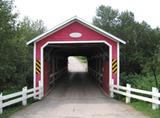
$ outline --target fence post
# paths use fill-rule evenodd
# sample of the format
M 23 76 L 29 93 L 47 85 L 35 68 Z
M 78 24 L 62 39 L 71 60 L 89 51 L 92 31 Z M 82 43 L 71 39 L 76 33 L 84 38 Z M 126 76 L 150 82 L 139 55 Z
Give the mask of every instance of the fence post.
M 156 101 L 158 101 L 158 96 L 154 96 L 158 93 L 158 89 L 154 87 L 152 87 L 152 98 L 153 102 Z M 159 108 L 159 105 L 155 103 L 152 103 L 152 109 L 154 110 Z
M 126 89 L 127 87 L 126 94 L 127 94 L 126 99 L 126 103 L 130 103 L 130 98 L 131 100 L 130 96 L 131 92 L 130 88 L 131 90 L 131 85 L 129 84 L 127 84 Z
M 25 106 L 27 105 L 27 87 L 24 87 L 22 90 L 22 105 Z
M 3 98 L 2 93 L 0 93 L 0 114 L 4 113 L 3 112 L 3 101 L 2 96 Z
M 39 99 L 41 100 L 43 96 L 42 93 L 43 95 L 43 88 L 40 80 L 39 83 Z
M 113 98 L 114 96 L 114 82 L 115 81 L 111 80 L 110 91 L 110 97 Z
M 33 90 L 34 94 L 34 99 L 36 99 L 36 87 L 34 87 L 34 92 Z

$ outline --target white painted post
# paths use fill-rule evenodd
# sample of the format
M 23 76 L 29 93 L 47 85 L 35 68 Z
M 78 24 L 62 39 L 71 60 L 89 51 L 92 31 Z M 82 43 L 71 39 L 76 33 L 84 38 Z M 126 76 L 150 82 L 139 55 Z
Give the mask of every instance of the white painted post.
M 38 96 L 37 92 L 39 92 L 39 88 L 37 91 L 37 87 L 34 87 L 34 92 L 33 90 L 34 94 L 34 99 L 36 99 L 34 100 L 39 99 Z
M 41 100 L 43 96 L 43 87 L 41 81 L 39 81 L 39 99 Z
M 114 96 L 114 90 L 113 92 L 114 88 L 114 82 L 115 81 L 111 80 L 110 91 L 110 97 L 113 98 Z
M 25 106 L 27 105 L 27 87 L 24 87 L 22 90 L 22 105 Z
M 4 113 L 3 112 L 3 101 L 2 97 L 3 97 L 1 92 L 0 97 L 0 114 Z
M 160 99 L 156 96 L 154 96 L 158 93 L 158 89 L 154 87 L 152 87 L 152 98 L 153 102 L 156 101 L 157 101 Z M 152 109 L 154 110 L 159 108 L 159 105 L 155 103 L 152 103 Z
M 126 103 L 130 103 L 130 98 L 131 100 L 130 96 L 131 92 L 130 90 L 131 86 L 132 85 L 128 84 L 127 84 L 126 88 L 127 86 L 126 95 L 127 93 L 126 99 Z
M 36 87 L 34 87 L 34 99 L 36 99 Z
M 38 85 L 39 89 L 39 101 L 41 98 L 41 90 L 40 85 L 41 87 L 41 82 L 39 80 L 39 87 Z

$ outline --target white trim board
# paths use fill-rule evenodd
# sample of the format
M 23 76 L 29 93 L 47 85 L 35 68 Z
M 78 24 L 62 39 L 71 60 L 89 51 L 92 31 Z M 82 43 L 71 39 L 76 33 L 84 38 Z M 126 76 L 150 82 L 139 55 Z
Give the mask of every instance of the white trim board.
M 33 85 L 35 89 L 36 87 L 36 43 L 34 42 L 33 55 L 33 75 L 34 80 L 33 83 L 34 81 Z
M 43 79 L 44 75 L 44 63 L 43 65 L 44 57 L 44 48 L 49 44 L 68 44 L 75 43 L 73 44 L 80 43 L 82 44 L 87 43 L 102 43 L 106 44 L 109 48 L 109 87 L 111 85 L 112 77 L 112 46 L 107 42 L 102 40 L 100 41 L 49 41 L 44 44 L 41 48 L 41 53 L 40 51 L 41 55 L 41 58 L 40 56 L 41 62 L 41 78 L 42 86 L 44 86 L 44 77 Z M 43 95 L 44 97 L 44 92 Z
M 36 42 L 44 38 L 57 31 L 72 23 L 77 21 L 78 22 L 86 26 L 87 27 L 88 27 L 93 30 L 107 37 L 108 37 L 117 42 L 121 42 L 121 43 L 125 44 L 127 43 L 123 40 L 103 30 L 91 24 L 80 18 L 76 16 L 73 17 L 60 24 L 56 26 L 50 30 L 49 30 L 46 32 L 38 36 L 31 40 L 26 43 L 28 45 L 33 44 L 31 43 Z
M 118 65 L 117 70 L 117 84 L 119 87 L 120 74 L 120 53 L 119 55 L 120 51 L 120 46 L 118 42 L 117 44 L 117 67 Z

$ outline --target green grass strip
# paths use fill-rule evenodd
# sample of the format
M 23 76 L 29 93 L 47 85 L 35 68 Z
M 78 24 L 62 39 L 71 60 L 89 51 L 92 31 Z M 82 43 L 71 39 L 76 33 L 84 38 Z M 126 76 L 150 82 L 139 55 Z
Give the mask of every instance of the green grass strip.
M 160 118 L 160 109 L 154 110 L 152 110 L 152 105 L 149 103 L 138 101 L 134 101 L 136 102 L 132 102 L 131 104 L 136 110 L 141 112 L 147 116 L 150 116 L 152 118 Z

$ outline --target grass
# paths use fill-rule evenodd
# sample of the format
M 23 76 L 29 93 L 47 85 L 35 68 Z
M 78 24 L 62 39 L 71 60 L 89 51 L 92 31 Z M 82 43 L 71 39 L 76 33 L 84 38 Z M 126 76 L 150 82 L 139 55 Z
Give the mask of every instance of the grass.
M 133 108 L 140 112 L 141 112 L 145 115 L 150 117 L 151 118 L 160 118 L 160 108 L 156 110 L 154 110 L 152 109 L 152 105 L 153 104 L 149 103 L 146 102 L 133 99 L 132 100 L 130 104 Z M 125 102 L 125 97 L 124 96 L 115 94 L 115 99 L 120 100 L 120 101 Z
M 3 108 L 3 112 L 4 113 L 0 114 L 0 118 L 8 118 L 9 117 L 16 112 L 24 108 L 25 107 L 21 105 L 23 104 L 20 102 L 19 103 L 9 106 L 5 108 Z M 31 99 L 27 100 L 27 106 L 25 106 L 26 107 L 37 101 L 37 100 L 32 99 L 34 98 L 29 98 Z
M 7 118 L 13 114 L 14 113 L 22 109 L 23 108 L 25 107 L 22 106 L 22 102 L 21 102 L 14 104 L 10 106 L 3 108 L 3 112 L 4 113 L 0 114 L 0 118 Z M 22 86 L 17 86 L 8 84 L 8 85 L 5 86 L 7 87 L 2 89 L 1 87 L 0 90 L 1 90 L 0 93 L 2 92 L 4 96 L 5 95 L 17 92 L 22 90 Z M 33 103 L 34 102 L 36 101 L 32 98 L 31 99 L 27 100 L 28 104 L 27 106 Z
M 152 118 L 160 118 L 160 109 L 156 110 L 152 110 L 152 107 L 150 103 L 148 103 L 140 101 L 135 101 L 131 103 L 131 107 L 132 105 L 136 110 L 141 112 L 147 116 L 151 117 Z
M 121 85 L 126 85 L 126 83 L 127 83 L 131 84 L 133 88 L 141 89 L 143 90 L 147 90 L 151 91 L 152 89 L 152 87 L 156 86 L 155 84 L 154 77 L 150 74 L 148 73 L 147 75 L 135 74 L 130 74 L 128 75 L 124 73 L 122 73 L 121 76 Z M 152 107 L 150 103 L 142 102 L 143 101 L 134 100 L 131 104 L 136 110 L 141 112 L 147 116 L 150 116 L 152 118 L 160 118 L 160 109 L 156 110 L 152 110 Z M 120 96 L 119 94 L 117 98 L 119 100 L 123 100 L 123 102 L 125 98 Z M 160 73 L 158 76 L 157 74 L 158 82 L 159 84 L 160 82 Z
M 7 118 L 13 114 L 14 113 L 22 109 L 24 107 L 21 105 L 13 105 L 15 106 L 11 106 L 7 108 L 4 108 L 4 111 L 1 115 L 0 113 L 0 118 Z

